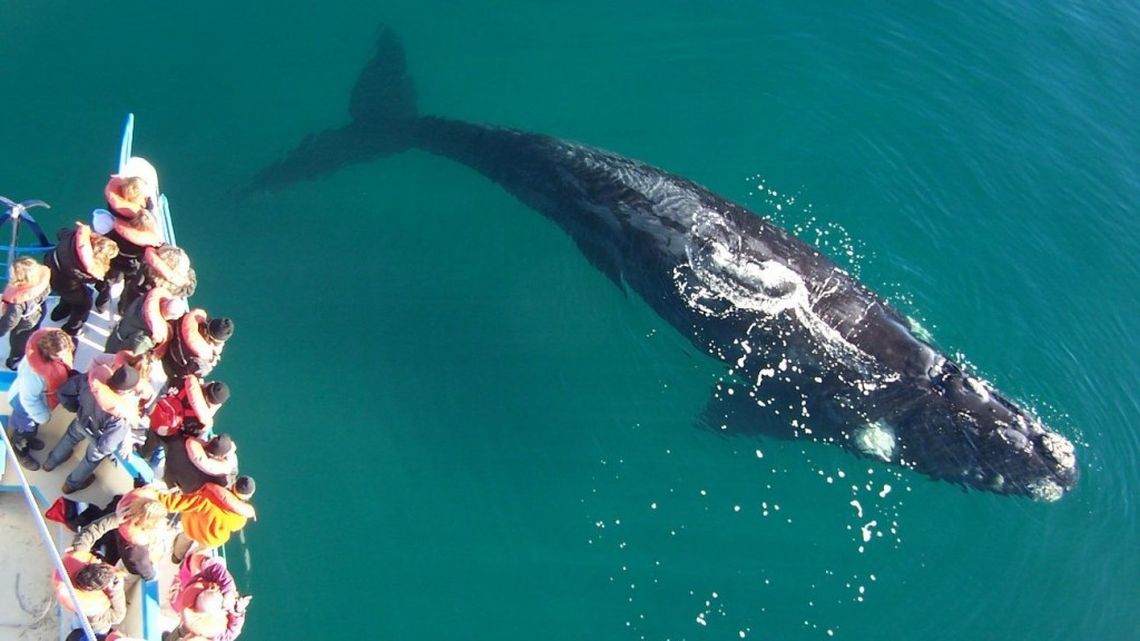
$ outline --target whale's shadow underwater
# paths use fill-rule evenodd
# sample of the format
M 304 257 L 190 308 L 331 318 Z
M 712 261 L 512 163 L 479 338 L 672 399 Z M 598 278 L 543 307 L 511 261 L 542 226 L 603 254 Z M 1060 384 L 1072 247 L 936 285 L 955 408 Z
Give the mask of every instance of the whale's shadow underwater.
M 543 135 L 419 114 L 401 45 L 391 30 L 381 29 L 375 55 L 362 70 L 351 93 L 348 124 L 309 136 L 283 158 L 259 172 L 243 190 L 245 195 L 322 177 L 345 166 L 416 148 L 460 162 L 490 178 L 567 231 L 587 259 L 619 287 L 633 290 L 698 348 L 724 361 L 736 382 L 750 390 L 727 403 L 710 405 L 715 421 L 752 421 L 747 415 L 764 411 L 764 424 L 778 425 L 784 435 L 822 440 L 944 480 L 989 491 L 1055 501 L 1072 488 L 1079 477 L 1072 443 L 915 335 L 900 313 L 815 249 L 766 220 L 688 180 L 617 154 Z

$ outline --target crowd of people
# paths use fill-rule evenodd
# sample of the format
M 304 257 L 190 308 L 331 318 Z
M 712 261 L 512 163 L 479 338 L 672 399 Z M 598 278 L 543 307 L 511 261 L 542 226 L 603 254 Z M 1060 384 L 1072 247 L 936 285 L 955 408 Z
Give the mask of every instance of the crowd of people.
M 254 478 L 238 474 L 237 448 L 231 435 L 215 432 L 215 416 L 231 394 L 227 384 L 209 379 L 234 329 L 233 320 L 188 307 L 198 281 L 186 251 L 164 242 L 155 214 L 156 187 L 142 175 L 113 175 L 104 190 L 110 219 L 59 230 L 57 246 L 44 256 L 43 264 L 24 256 L 11 263 L 0 316 L 0 334 L 9 333 L 10 353 L 5 365 L 17 373 L 10 392 L 9 443 L 25 469 L 50 471 L 68 462 L 81 442 L 87 449 L 61 486 L 65 498 L 92 485 L 101 462 L 116 453 L 125 458 L 134 452 L 162 473 L 150 484 L 137 477 L 134 489 L 105 506 L 90 506 L 80 512 L 70 500 L 56 506 L 56 517 L 78 533 L 63 556 L 68 582 L 58 572 L 52 577 L 61 606 L 73 612 L 82 611 L 100 641 L 124 639 L 117 629 L 126 616 L 126 588 L 139 578 L 152 581 L 165 554 L 178 569 L 167 598 L 179 621 L 165 641 L 233 641 L 241 632 L 250 596 L 241 596 L 218 550 L 256 514 L 250 500 L 255 490 Z M 107 311 L 116 283 L 123 283 L 104 350 L 83 373 L 75 369 L 75 352 L 92 310 Z M 59 405 L 75 416 L 41 463 L 35 452 L 47 449 L 38 432 Z M 49 316 L 60 328 L 42 327 L 47 299 L 53 290 L 60 300 Z M 86 638 L 81 627 L 72 633 L 75 640 Z

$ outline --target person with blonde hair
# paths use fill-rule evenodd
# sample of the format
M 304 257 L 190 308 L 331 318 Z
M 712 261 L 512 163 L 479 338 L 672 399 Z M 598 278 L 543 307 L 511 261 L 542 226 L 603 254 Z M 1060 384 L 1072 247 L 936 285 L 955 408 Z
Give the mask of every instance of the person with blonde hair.
M 153 186 L 139 176 L 128 176 L 112 175 L 104 190 L 109 210 L 113 215 L 113 226 L 105 235 L 117 244 L 120 253 L 113 259 L 107 278 L 107 282 L 114 283 L 121 277 L 131 283 L 141 268 L 145 249 L 149 247 L 156 248 L 163 244 L 162 234 L 154 212 Z M 110 299 L 110 288 L 101 289 L 95 301 L 96 310 L 102 311 Z
M 17 365 L 24 355 L 28 339 L 34 331 L 38 329 L 43 318 L 45 301 L 50 291 L 50 269 L 40 264 L 30 257 L 20 257 L 13 262 L 9 269 L 8 283 L 0 297 L 0 334 L 9 333 L 10 349 L 6 364 L 9 369 L 15 370 Z
M 172 537 L 168 522 L 168 510 L 157 498 L 156 491 L 147 485 L 133 490 L 121 498 L 114 512 L 102 517 L 83 528 L 76 537 L 72 545 L 73 549 L 86 552 L 99 551 L 102 558 L 112 565 L 121 561 L 126 571 L 149 581 L 157 576 L 153 560 L 156 553 L 166 549 Z
M 29 450 L 42 450 L 45 444 L 37 436 L 39 427 L 50 419 L 52 410 L 59 404 L 58 390 L 72 374 L 75 345 L 71 336 L 61 330 L 53 328 L 43 328 L 33 333 L 25 349 L 25 358 L 18 364 L 16 377 L 9 391 L 9 399 L 12 409 L 8 423 L 10 442 L 21 465 L 33 472 L 40 469 L 40 464 L 31 455 Z
M 177 297 L 187 298 L 193 294 L 197 286 L 196 276 L 187 253 L 174 245 L 165 244 L 156 248 L 148 247 L 144 250 L 141 268 L 124 282 L 124 288 L 119 298 L 118 307 L 121 315 L 132 302 L 157 287 L 161 287 Z
M 54 321 L 66 320 L 62 326 L 62 330 L 76 337 L 85 324 L 93 305 L 93 297 L 89 285 L 100 291 L 110 288 L 105 280 L 112 261 L 119 253 L 118 246 L 111 240 L 96 233 L 87 225 L 77 222 L 75 227 L 60 229 L 57 235 L 58 245 L 45 256 L 45 263 L 51 270 L 51 287 L 61 298 L 49 317 Z

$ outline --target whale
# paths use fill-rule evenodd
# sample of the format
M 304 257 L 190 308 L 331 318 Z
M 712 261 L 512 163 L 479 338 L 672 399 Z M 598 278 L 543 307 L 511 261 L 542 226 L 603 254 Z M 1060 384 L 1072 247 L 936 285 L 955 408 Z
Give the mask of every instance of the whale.
M 683 177 L 622 155 L 552 136 L 420 113 L 401 40 L 385 26 L 378 30 L 374 54 L 360 72 L 350 93 L 347 122 L 308 136 L 251 177 L 239 192 L 244 197 L 324 177 L 344 167 L 417 149 L 460 163 L 488 178 L 565 231 L 585 258 L 616 286 L 639 297 L 698 349 L 725 363 L 724 383 L 709 401 L 716 420 L 761 415 L 767 432 L 839 445 L 858 456 L 875 459 L 966 488 L 1055 502 L 1075 487 L 1079 474 L 1073 442 L 923 338 L 903 314 L 824 254 L 767 219 Z M 726 388 L 742 390 L 727 403 Z

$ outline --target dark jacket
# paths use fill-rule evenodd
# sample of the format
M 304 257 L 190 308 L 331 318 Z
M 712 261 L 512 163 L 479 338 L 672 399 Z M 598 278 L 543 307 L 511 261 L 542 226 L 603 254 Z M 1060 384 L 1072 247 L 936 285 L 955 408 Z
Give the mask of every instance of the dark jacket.
M 166 453 L 165 471 L 163 479 L 169 488 L 179 487 L 183 493 L 190 493 L 200 489 L 205 483 L 212 483 L 225 487 L 229 485 L 231 480 L 230 475 L 211 475 L 207 474 L 194 465 L 186 451 L 186 441 L 188 437 L 184 433 L 162 438 Z
M 140 354 L 150 351 L 157 346 L 150 329 L 144 317 L 144 311 L 145 297 L 139 297 L 125 309 L 119 322 L 112 330 L 107 340 L 104 351 L 113 354 L 123 350 L 127 350 L 134 354 Z
M 85 271 L 81 261 L 75 249 L 76 228 L 63 228 L 57 233 L 58 245 L 45 256 L 44 262 L 52 271 L 52 288 L 61 289 L 57 283 L 69 283 L 74 287 L 86 284 L 93 284 L 101 281 Z
M 121 447 L 130 433 L 134 423 L 127 419 L 113 415 L 100 407 L 91 391 L 86 374 L 75 373 L 57 391 L 61 403 L 65 408 L 76 413 L 75 421 L 87 435 L 94 440 L 93 444 L 102 454 L 112 454 Z

